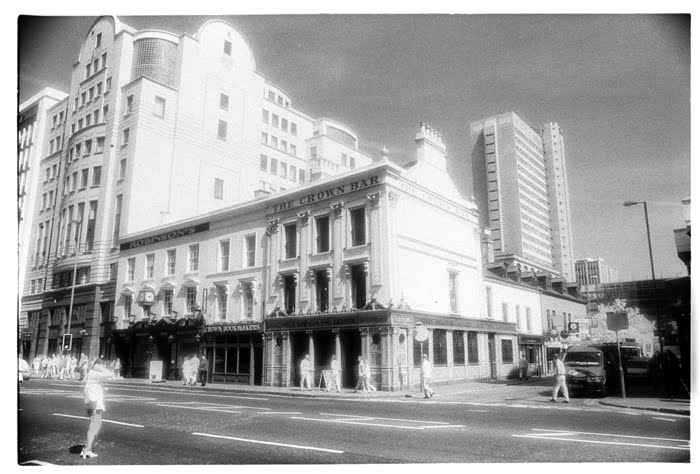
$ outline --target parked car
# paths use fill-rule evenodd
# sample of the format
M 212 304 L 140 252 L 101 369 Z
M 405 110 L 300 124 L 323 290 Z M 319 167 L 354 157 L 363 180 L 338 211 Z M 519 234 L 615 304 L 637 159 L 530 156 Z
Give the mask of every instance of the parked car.
M 650 358 L 643 356 L 629 358 L 626 363 L 626 376 L 629 381 L 647 381 L 649 377 L 649 368 Z
M 566 377 L 567 385 L 571 393 L 590 395 L 606 396 L 608 389 L 607 385 L 608 377 L 606 370 L 605 357 L 601 350 L 589 346 L 577 345 L 569 348 L 565 353 L 562 360 L 567 370 Z

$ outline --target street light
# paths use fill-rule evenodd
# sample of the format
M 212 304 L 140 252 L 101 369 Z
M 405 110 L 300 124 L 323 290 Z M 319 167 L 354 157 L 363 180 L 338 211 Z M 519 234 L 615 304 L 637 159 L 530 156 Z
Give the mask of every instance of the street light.
M 656 293 L 656 282 L 655 278 L 654 265 L 650 233 L 647 205 L 647 201 L 625 201 L 623 204 L 624 207 L 630 207 L 639 204 L 643 204 L 645 219 L 648 244 L 651 269 L 653 292 L 655 302 L 656 314 L 656 318 L 660 352 L 663 353 L 663 347 L 661 325 L 658 307 L 658 296 Z
M 71 222 L 76 225 L 76 244 L 74 260 L 74 264 L 73 273 L 70 302 L 69 307 L 67 329 L 66 334 L 70 334 L 71 326 L 73 303 L 74 305 L 74 295 L 76 282 L 79 248 L 80 245 L 81 229 L 82 220 L 72 219 Z M 67 350 L 72 351 L 72 347 Z M 64 349 L 65 352 L 65 346 Z

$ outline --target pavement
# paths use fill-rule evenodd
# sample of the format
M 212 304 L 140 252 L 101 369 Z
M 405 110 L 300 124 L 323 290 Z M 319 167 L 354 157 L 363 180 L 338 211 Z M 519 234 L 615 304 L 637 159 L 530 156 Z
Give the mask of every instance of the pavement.
M 183 386 L 182 382 L 152 382 L 147 379 L 122 378 L 109 383 L 139 386 L 147 385 L 153 387 L 198 391 L 266 394 L 299 397 L 331 397 L 341 399 L 358 399 L 379 400 L 413 398 L 422 398 L 422 394 L 417 387 L 398 391 L 355 392 L 350 389 L 344 389 L 340 392 L 331 392 L 316 388 L 302 391 L 299 387 L 275 387 L 267 385 L 259 386 L 236 384 L 224 384 L 210 383 L 203 387 L 199 385 L 191 387 Z M 496 381 L 470 381 L 461 383 L 433 384 L 437 396 L 433 400 L 447 399 L 468 402 L 477 402 L 501 400 L 518 400 L 519 387 L 523 389 L 530 388 L 529 393 L 541 398 L 553 384 L 553 377 L 532 377 L 525 381 L 502 380 Z M 690 416 L 690 398 L 678 398 L 672 399 L 660 396 L 648 385 L 636 384 L 629 387 L 625 399 L 618 394 L 594 400 L 601 405 L 621 408 L 652 411 Z M 533 392 L 532 388 L 541 388 L 540 392 Z

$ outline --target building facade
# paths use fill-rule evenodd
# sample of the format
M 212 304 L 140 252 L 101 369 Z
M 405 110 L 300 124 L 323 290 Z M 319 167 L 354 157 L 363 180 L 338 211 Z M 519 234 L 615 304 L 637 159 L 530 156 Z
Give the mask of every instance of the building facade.
M 357 357 L 366 357 L 372 366 L 373 380 L 383 390 L 398 390 L 418 384 L 421 354 L 430 354 L 438 381 L 508 377 L 519 344 L 516 318 L 505 320 L 485 312 L 477 212 L 473 202 L 455 197 L 456 189 L 446 172 L 446 149 L 438 134 L 423 123 L 416 137 L 417 160 L 404 169 L 384 160 L 333 176 L 312 173 L 313 180 L 303 186 L 154 230 L 128 234 L 121 239 L 115 338 L 119 341 L 117 352 L 133 373 L 143 374 L 149 360 L 164 360 L 171 377 L 177 377 L 181 357 L 203 350 L 211 362 L 210 375 L 213 381 L 290 386 L 299 384 L 299 361 L 309 353 L 316 385 L 320 382 L 334 354 L 341 362 L 343 386 L 355 386 Z M 421 325 L 429 331 L 427 341 L 417 341 L 414 329 Z M 529 326 L 533 335 L 538 332 L 535 314 Z
M 470 124 L 472 150 L 471 154 L 473 186 L 477 205 L 482 211 L 480 224 L 491 231 L 495 258 L 520 266 L 523 271 L 543 271 L 559 275 L 570 281 L 574 280 L 569 200 L 563 137 L 557 123 L 548 123 L 536 132 L 514 113 L 510 112 L 489 118 Z
M 177 35 L 157 30 L 136 31 L 113 16 L 98 17 L 86 34 L 74 64 L 69 94 L 61 103 L 61 120 L 53 124 L 39 154 L 51 173 L 40 195 L 48 201 L 39 222 L 27 229 L 25 238 L 20 239 L 22 252 L 41 257 L 21 266 L 28 274 L 19 281 L 28 296 L 21 298 L 20 320 L 31 320 L 22 338 L 34 340 L 30 355 L 47 355 L 61 349 L 59 340 L 64 332 L 73 334 L 73 353 L 87 352 L 91 358 L 108 351 L 109 332 L 113 326 L 119 236 L 154 228 L 305 184 L 312 175 L 327 176 L 370 164 L 373 160 L 360 150 L 355 132 L 331 119 L 314 119 L 293 108 L 289 96 L 256 71 L 254 56 L 243 36 L 227 22 L 215 20 L 205 23 L 196 34 Z
M 594 291 L 598 285 L 608 283 L 614 283 L 619 281 L 618 271 L 605 262 L 602 258 L 588 258 L 575 260 L 575 271 L 576 281 L 579 283 L 582 293 L 586 294 Z

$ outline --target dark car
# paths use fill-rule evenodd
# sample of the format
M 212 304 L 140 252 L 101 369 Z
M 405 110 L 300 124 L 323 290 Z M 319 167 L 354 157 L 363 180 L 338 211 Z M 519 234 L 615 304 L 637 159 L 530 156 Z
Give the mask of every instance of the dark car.
M 566 368 L 566 380 L 569 390 L 573 393 L 592 395 L 607 396 L 607 377 L 605 359 L 602 351 L 598 349 L 587 346 L 580 345 L 570 347 L 564 355 L 562 360 Z

